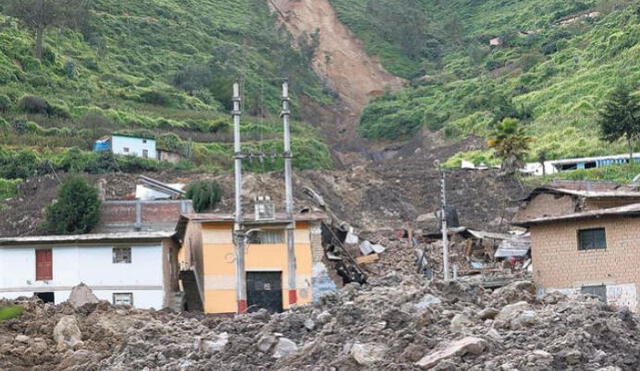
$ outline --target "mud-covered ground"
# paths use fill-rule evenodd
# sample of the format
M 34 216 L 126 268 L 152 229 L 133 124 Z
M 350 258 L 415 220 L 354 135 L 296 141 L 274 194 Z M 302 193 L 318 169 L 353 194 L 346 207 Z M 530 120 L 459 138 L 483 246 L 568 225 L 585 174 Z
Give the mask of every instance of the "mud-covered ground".
M 419 276 L 392 274 L 373 279 L 369 286 L 348 285 L 341 292 L 328 295 L 318 304 L 275 315 L 261 312 L 228 319 L 113 307 L 107 303 L 87 304 L 75 310 L 69 303 L 55 306 L 32 300 L 16 301 L 26 309 L 22 317 L 0 323 L 0 369 L 23 370 L 96 370 L 160 369 L 173 370 L 414 370 L 425 369 L 448 370 L 640 370 L 640 340 L 638 336 L 638 317 L 624 309 L 617 309 L 588 297 L 568 298 L 558 294 L 536 299 L 533 285 L 525 281 L 518 282 L 492 293 L 463 282 L 426 281 Z

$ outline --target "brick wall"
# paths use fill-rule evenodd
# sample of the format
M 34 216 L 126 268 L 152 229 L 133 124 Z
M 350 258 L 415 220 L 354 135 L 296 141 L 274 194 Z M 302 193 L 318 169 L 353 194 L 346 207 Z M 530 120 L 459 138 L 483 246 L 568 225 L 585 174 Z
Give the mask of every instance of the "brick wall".
M 181 214 L 184 214 L 193 212 L 191 200 L 181 200 L 177 201 L 139 201 L 141 214 L 142 230 L 170 230 L 174 229 Z M 136 220 L 138 202 L 134 201 L 105 201 L 101 207 L 101 215 L 99 224 L 94 231 L 98 233 L 135 230 Z
M 556 216 L 569 214 L 576 211 L 577 203 L 576 199 L 572 196 L 568 195 L 557 195 L 545 193 L 537 195 L 525 205 L 519 209 L 513 221 L 524 221 L 545 216 Z
M 637 306 L 636 293 L 640 279 L 640 218 L 609 217 L 607 218 L 590 220 L 558 222 L 535 226 L 531 227 L 533 268 L 535 281 L 542 289 L 578 289 L 583 286 L 598 285 L 604 284 L 608 286 L 632 284 L 633 293 L 629 293 L 634 299 L 633 307 Z M 578 229 L 605 228 L 607 245 L 605 250 L 578 251 Z

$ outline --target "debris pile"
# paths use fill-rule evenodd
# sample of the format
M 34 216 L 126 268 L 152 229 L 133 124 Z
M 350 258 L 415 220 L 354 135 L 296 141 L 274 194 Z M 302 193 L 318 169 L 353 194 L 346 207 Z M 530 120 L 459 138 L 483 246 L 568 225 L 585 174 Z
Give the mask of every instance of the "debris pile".
M 26 309 L 22 317 L 0 323 L 0 369 L 152 369 L 161 367 L 167 369 L 300 370 L 535 370 L 548 369 L 625 370 L 640 369 L 640 339 L 638 335 L 639 317 L 627 310 L 610 307 L 594 298 L 583 296 L 572 298 L 556 293 L 537 300 L 533 284 L 521 281 L 491 292 L 479 286 L 458 282 L 426 281 L 423 276 L 392 273 L 382 277 L 372 277 L 368 285 L 349 284 L 340 291 L 326 295 L 317 304 L 274 315 L 258 312 L 229 319 L 159 311 L 145 311 L 91 302 L 77 308 L 65 303 L 60 305 L 44 304 L 34 299 L 16 301 Z M 16 302 L 2 301 L 0 306 Z

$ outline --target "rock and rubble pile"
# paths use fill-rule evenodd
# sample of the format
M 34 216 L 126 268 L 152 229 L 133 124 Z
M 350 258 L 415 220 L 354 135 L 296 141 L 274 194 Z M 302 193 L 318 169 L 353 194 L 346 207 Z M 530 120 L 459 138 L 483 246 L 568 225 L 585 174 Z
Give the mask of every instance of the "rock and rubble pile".
M 534 286 L 528 282 L 517 282 L 493 292 L 460 282 L 427 281 L 418 276 L 391 274 L 380 278 L 373 278 L 368 286 L 348 285 L 339 292 L 327 295 L 319 303 L 280 314 L 261 312 L 228 318 L 114 307 L 105 302 L 90 302 L 77 308 L 67 303 L 59 305 L 45 304 L 33 299 L 15 301 L 25 308 L 24 316 L 0 323 L 0 369 L 83 370 L 95 369 L 270 370 L 556 370 L 573 369 L 596 370 L 640 370 L 640 337 L 638 333 L 639 317 L 625 309 L 616 309 L 589 297 L 569 298 L 556 293 L 537 300 Z

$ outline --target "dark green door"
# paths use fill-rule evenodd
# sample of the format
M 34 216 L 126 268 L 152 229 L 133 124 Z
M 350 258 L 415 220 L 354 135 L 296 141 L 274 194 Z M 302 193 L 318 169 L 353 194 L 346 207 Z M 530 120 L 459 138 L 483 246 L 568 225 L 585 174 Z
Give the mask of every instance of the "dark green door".
M 247 272 L 247 303 L 249 312 L 254 312 L 264 308 L 272 313 L 283 312 L 282 272 Z

